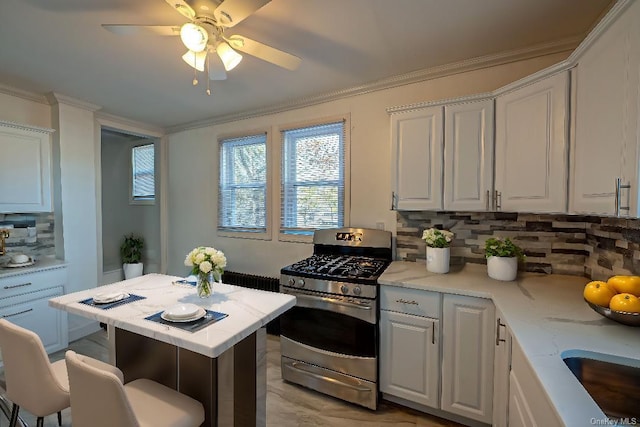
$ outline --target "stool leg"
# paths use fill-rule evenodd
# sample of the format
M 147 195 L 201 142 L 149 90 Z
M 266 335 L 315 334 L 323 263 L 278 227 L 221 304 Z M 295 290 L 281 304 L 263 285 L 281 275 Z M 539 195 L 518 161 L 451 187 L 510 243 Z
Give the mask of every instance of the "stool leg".
M 12 407 L 12 411 L 9 427 L 15 427 L 16 425 L 17 419 L 18 417 L 19 407 L 18 405 L 14 403 Z
M 38 417 L 37 420 L 37 427 L 44 427 L 44 417 Z
M 58 425 L 61 427 L 62 425 L 62 417 L 61 412 L 60 410 L 57 414 L 58 418 Z

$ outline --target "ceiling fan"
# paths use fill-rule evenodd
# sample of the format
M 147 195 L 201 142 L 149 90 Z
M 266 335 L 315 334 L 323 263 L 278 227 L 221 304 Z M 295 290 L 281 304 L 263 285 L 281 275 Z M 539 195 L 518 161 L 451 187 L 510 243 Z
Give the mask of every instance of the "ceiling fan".
M 198 71 L 207 71 L 208 80 L 225 80 L 227 71 L 232 70 L 243 59 L 237 50 L 289 70 L 297 69 L 302 60 L 298 57 L 241 35 L 226 35 L 225 30 L 234 26 L 272 0 L 164 0 L 172 7 L 189 20 L 186 24 L 170 26 L 118 24 L 102 24 L 104 28 L 116 34 L 127 35 L 144 32 L 167 36 L 180 36 L 183 43 L 188 50 L 182 57 L 185 62 Z M 193 84 L 198 84 L 197 77 L 194 77 Z M 206 94 L 210 94 L 209 87 Z

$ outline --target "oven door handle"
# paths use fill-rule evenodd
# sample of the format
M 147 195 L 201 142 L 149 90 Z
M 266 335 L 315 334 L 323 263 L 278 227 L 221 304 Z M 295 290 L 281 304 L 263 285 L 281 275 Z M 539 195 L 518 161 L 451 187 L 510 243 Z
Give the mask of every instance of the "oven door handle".
M 316 301 L 324 303 L 333 304 L 355 309 L 366 310 L 370 311 L 372 306 L 364 306 L 354 303 L 345 302 L 340 300 L 336 299 L 329 298 L 303 294 L 294 294 L 297 299 L 307 299 L 312 301 Z
M 323 381 L 334 383 L 334 384 L 353 389 L 360 392 L 370 392 L 371 390 L 369 387 L 358 386 L 341 381 L 337 379 L 315 373 L 302 367 L 303 365 L 296 362 L 286 364 L 293 369 Z

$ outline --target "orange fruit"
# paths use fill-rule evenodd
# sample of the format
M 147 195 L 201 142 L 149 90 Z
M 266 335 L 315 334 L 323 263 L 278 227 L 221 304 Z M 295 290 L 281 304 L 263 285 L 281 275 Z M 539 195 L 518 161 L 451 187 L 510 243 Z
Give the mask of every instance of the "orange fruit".
M 616 293 L 615 289 L 609 285 L 605 282 L 601 281 L 592 281 L 587 284 L 584 289 L 583 295 L 586 300 L 591 303 L 600 306 L 605 307 L 609 307 L 609 303 L 610 301 Z
M 616 295 L 611 299 L 610 303 L 610 307 L 612 310 L 633 313 L 640 313 L 640 299 L 633 295 L 628 293 L 621 293 Z
M 617 275 L 612 277 L 606 282 L 610 285 L 615 289 L 617 293 L 628 293 L 640 298 L 640 276 L 633 276 Z

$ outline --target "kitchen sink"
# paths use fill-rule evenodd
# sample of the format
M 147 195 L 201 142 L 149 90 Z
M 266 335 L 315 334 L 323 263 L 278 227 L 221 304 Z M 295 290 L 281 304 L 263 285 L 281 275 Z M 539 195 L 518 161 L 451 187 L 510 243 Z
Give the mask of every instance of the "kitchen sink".
M 581 356 L 575 355 L 563 357 L 564 362 L 604 413 L 611 418 L 637 418 L 640 414 L 640 409 L 638 405 L 640 401 L 640 361 L 607 356 L 596 353 L 585 353 Z M 620 361 L 620 363 L 601 359 L 606 359 Z

